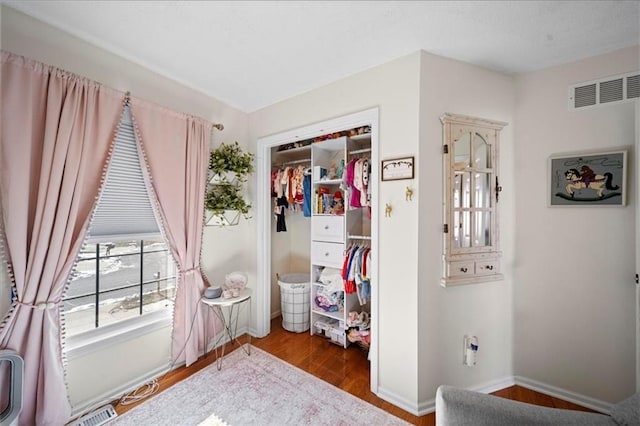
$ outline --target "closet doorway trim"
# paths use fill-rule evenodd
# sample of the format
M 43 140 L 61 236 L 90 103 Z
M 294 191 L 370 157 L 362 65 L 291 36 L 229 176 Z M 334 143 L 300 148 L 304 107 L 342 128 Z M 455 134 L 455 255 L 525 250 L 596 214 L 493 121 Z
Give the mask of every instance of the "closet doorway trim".
M 272 204 L 270 194 L 271 148 L 280 145 L 366 125 L 371 125 L 371 160 L 374 165 L 379 164 L 379 142 L 378 138 L 379 112 L 377 107 L 290 130 L 277 134 L 258 138 L 256 147 L 257 159 L 257 219 L 257 258 L 256 311 L 256 336 L 263 337 L 270 333 L 271 311 L 271 236 Z M 379 274 L 378 250 L 378 167 L 372 167 L 371 176 L 372 187 L 371 200 L 372 213 L 371 224 L 371 248 L 375 254 L 373 258 L 371 300 L 371 346 L 369 350 L 370 362 L 370 389 L 373 393 L 378 394 L 378 332 L 379 306 L 378 302 L 379 288 L 378 278 Z

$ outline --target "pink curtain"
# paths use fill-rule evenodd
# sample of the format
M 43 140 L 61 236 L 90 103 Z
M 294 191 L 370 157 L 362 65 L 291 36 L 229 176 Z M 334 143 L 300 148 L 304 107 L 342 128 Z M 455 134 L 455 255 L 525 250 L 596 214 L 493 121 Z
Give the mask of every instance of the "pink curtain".
M 201 270 L 200 258 L 203 226 L 204 198 L 208 167 L 208 152 L 211 124 L 202 120 L 176 113 L 133 98 L 130 103 L 133 118 L 146 160 L 153 189 L 157 198 L 157 206 L 166 237 L 178 266 L 178 286 L 175 301 L 172 351 L 174 359 L 179 362 L 184 361 L 189 365 L 196 361 L 199 353 L 205 346 L 204 335 L 212 336 L 213 323 L 205 321 L 206 310 L 201 306 L 200 297 L 208 284 Z
M 5 236 L 5 255 L 8 261 L 17 298 L 0 327 L 0 348 L 15 349 L 25 359 L 24 408 L 19 421 L 22 425 L 43 424 L 64 424 L 70 417 L 70 408 L 64 380 L 61 335 L 61 299 L 78 252 L 81 247 L 93 205 L 98 192 L 109 149 L 122 107 L 122 94 L 70 73 L 2 51 L 2 137 L 0 145 L 0 195 L 2 199 L 2 226 Z M 5 383 L 0 383 L 0 387 L 6 389 Z

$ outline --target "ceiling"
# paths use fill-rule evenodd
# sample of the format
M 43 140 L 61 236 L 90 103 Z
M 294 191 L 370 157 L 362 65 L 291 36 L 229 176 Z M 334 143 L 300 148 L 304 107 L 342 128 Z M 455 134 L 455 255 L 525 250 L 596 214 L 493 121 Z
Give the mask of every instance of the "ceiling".
M 431 53 L 471 63 L 507 74 L 525 73 L 640 43 L 640 1 L 260 1 L 2 1 L 2 3 L 62 29 L 94 44 L 246 112 L 253 111 L 421 49 Z

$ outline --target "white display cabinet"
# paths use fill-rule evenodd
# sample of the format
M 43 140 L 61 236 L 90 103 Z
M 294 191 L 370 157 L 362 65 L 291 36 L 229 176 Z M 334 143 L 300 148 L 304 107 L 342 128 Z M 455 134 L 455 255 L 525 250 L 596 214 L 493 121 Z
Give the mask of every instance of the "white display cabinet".
M 500 270 L 499 220 L 497 207 L 501 188 L 499 182 L 499 140 L 500 132 L 507 123 L 497 121 L 446 113 L 440 118 L 443 125 L 444 181 L 443 274 L 440 284 L 447 286 L 496 281 L 504 278 Z

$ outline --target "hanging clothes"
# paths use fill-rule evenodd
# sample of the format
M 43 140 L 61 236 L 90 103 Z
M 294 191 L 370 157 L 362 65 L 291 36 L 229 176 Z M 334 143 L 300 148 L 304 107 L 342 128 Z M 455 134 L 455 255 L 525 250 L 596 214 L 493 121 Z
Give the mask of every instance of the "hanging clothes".
M 353 203 L 353 207 L 366 207 L 370 205 L 369 188 L 368 188 L 370 168 L 368 159 L 364 158 L 360 159 L 356 159 L 354 166 L 353 181 L 352 185 L 357 190 L 358 198 L 357 202 Z
M 304 217 L 311 217 L 311 173 L 305 173 L 303 179 L 303 213 Z
M 349 189 L 350 196 L 349 203 L 349 208 L 360 208 L 360 193 L 358 189 L 354 185 L 355 168 L 358 158 L 352 158 L 346 166 L 345 183 Z
M 344 281 L 344 287 L 345 293 L 350 294 L 357 293 L 360 305 L 366 304 L 370 297 L 371 292 L 370 285 L 370 279 L 367 275 L 367 269 L 371 259 L 371 252 L 370 247 L 354 245 L 348 248 L 345 254 L 342 271 L 342 277 Z
M 285 212 L 289 204 L 287 198 L 284 196 L 280 196 L 282 197 L 277 198 L 275 204 L 274 211 L 276 218 L 276 232 L 286 232 Z
M 369 159 L 353 157 L 347 165 L 344 182 L 348 189 L 350 194 L 349 201 L 349 208 L 352 209 L 366 207 L 371 207 L 371 189 L 369 184 L 370 176 L 370 164 Z
M 291 178 L 290 181 L 292 189 L 293 197 L 293 204 L 292 206 L 294 210 L 298 211 L 304 202 L 304 191 L 303 187 L 304 173 L 305 167 L 301 165 L 292 170 Z
M 274 205 L 282 206 L 292 212 L 303 211 L 308 208 L 308 213 L 304 213 L 306 217 L 310 217 L 311 213 L 311 199 L 310 197 L 311 183 L 310 179 L 311 169 L 307 166 L 301 164 L 296 166 L 283 166 L 277 169 L 271 170 L 271 195 L 274 200 Z M 283 197 L 287 200 L 286 207 L 279 199 Z M 276 219 L 279 214 L 279 209 L 276 215 Z M 305 185 L 309 186 L 305 190 Z

